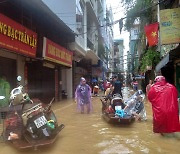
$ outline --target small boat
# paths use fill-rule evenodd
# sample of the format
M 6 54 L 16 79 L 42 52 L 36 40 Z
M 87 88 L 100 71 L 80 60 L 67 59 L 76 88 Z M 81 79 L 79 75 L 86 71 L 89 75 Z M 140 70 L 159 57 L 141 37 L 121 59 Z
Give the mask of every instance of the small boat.
M 134 122 L 135 121 L 135 117 L 133 116 L 121 117 L 114 115 L 116 114 L 112 114 L 105 112 L 103 112 L 102 115 L 105 120 L 109 123 L 116 124 L 130 124 Z
M 110 101 L 109 99 L 110 103 L 109 103 L 107 99 L 101 100 L 103 99 L 100 99 L 102 103 L 102 116 L 108 123 L 117 124 L 130 124 L 134 122 L 135 120 L 135 119 L 134 115 L 125 113 L 124 112 L 123 110 L 126 105 L 123 102 L 122 98 L 116 95 L 117 96 L 114 96 Z M 110 104 L 111 105 L 107 105 L 109 104 Z M 119 111 L 118 109 L 119 107 Z

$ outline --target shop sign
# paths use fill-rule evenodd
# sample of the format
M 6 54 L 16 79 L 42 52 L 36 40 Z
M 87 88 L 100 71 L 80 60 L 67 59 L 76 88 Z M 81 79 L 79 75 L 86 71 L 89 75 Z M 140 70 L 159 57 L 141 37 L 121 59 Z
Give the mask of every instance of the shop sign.
M 94 76 L 98 76 L 98 77 L 102 76 L 102 72 L 101 68 L 97 67 L 95 68 L 94 66 L 92 69 L 92 75 Z
M 37 34 L 29 29 L 23 26 L 18 23 L 7 17 L 2 14 L 0 14 L 0 47 L 8 49 L 27 56 L 34 57 L 36 56 L 37 40 Z
M 176 8 L 174 9 L 169 9 L 161 10 L 160 13 L 160 32 L 161 40 L 161 44 L 169 44 L 180 43 L 180 29 L 179 31 L 180 23 L 180 8 Z
M 43 58 L 50 61 L 61 64 L 67 66 L 72 67 L 72 59 L 73 53 L 70 51 L 69 51 L 61 46 L 55 43 L 44 37 L 43 42 Z

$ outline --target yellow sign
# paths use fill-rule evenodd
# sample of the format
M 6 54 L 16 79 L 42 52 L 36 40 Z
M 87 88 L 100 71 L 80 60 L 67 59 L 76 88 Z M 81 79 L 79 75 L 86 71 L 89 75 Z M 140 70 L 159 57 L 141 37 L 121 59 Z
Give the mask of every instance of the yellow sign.
M 180 8 L 177 8 L 173 9 L 169 9 L 161 10 L 160 13 L 160 32 L 161 40 L 161 44 L 169 44 L 180 43 Z

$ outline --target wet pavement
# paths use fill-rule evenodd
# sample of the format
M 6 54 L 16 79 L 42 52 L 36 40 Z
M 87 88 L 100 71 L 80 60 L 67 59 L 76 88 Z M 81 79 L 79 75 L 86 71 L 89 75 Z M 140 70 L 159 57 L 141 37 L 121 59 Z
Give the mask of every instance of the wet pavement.
M 166 138 L 152 132 L 152 114 L 151 107 L 150 103 L 145 103 L 147 114 L 147 121 L 141 122 L 136 122 L 131 125 L 127 125 L 121 126 L 109 124 L 101 117 L 101 106 L 100 97 L 93 97 L 93 113 L 89 114 L 81 114 L 76 112 L 76 106 L 75 101 L 71 99 L 62 101 L 54 104 L 53 109 L 57 117 L 58 121 L 64 123 L 66 127 L 60 133 L 56 142 L 52 145 L 37 149 L 36 151 L 32 150 L 19 151 L 8 145 L 4 143 L 0 143 L 0 154 L 24 154 L 22 153 L 31 154 L 33 153 L 36 154 L 93 154 L 139 154 L 143 153 L 148 154 L 156 154 L 160 153 L 165 154 L 180 154 L 180 140 L 172 138 Z M 133 92 L 125 88 L 126 93 Z M 125 100 L 127 97 L 125 95 Z

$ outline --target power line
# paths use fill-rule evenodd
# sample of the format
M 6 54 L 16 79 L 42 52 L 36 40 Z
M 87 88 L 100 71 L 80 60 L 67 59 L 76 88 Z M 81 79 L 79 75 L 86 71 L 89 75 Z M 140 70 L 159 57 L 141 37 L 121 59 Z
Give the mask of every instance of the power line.
M 119 22 L 123 22 L 121 21 L 125 19 L 126 18 L 128 18 L 126 17 L 128 16 L 124 17 L 115 21 L 111 23 L 106 23 L 105 25 L 101 25 L 95 26 L 96 28 L 92 33 L 96 32 L 96 29 L 97 31 L 99 27 L 111 26 Z M 163 0 L 159 2 L 144 9 L 143 9 L 136 13 L 135 14 L 141 13 L 151 8 L 156 6 L 161 3 L 165 1 L 166 0 Z M 78 35 L 82 35 L 88 33 L 88 31 L 80 34 L 76 34 L 78 37 Z M 86 25 L 81 25 L 84 26 L 88 26 Z M 119 7 L 120 2 L 118 5 Z M 55 13 L 58 14 L 60 13 Z M 73 24 L 76 25 L 78 24 Z
M 163 1 L 160 1 L 155 4 L 150 6 L 135 13 L 136 14 L 142 13 L 147 10 L 158 5 L 163 2 L 165 2 L 165 0 L 161 0 Z M 114 22 L 109 24 L 109 25 L 113 25 L 121 21 L 122 20 L 126 19 L 127 17 L 128 16 L 124 17 L 115 21 Z
M 88 32 L 89 31 L 86 32 L 77 34 L 76 32 L 76 34 L 77 36 L 87 34 Z M 97 30 L 98 29 L 94 29 L 91 33 L 92 34 L 96 32 Z

